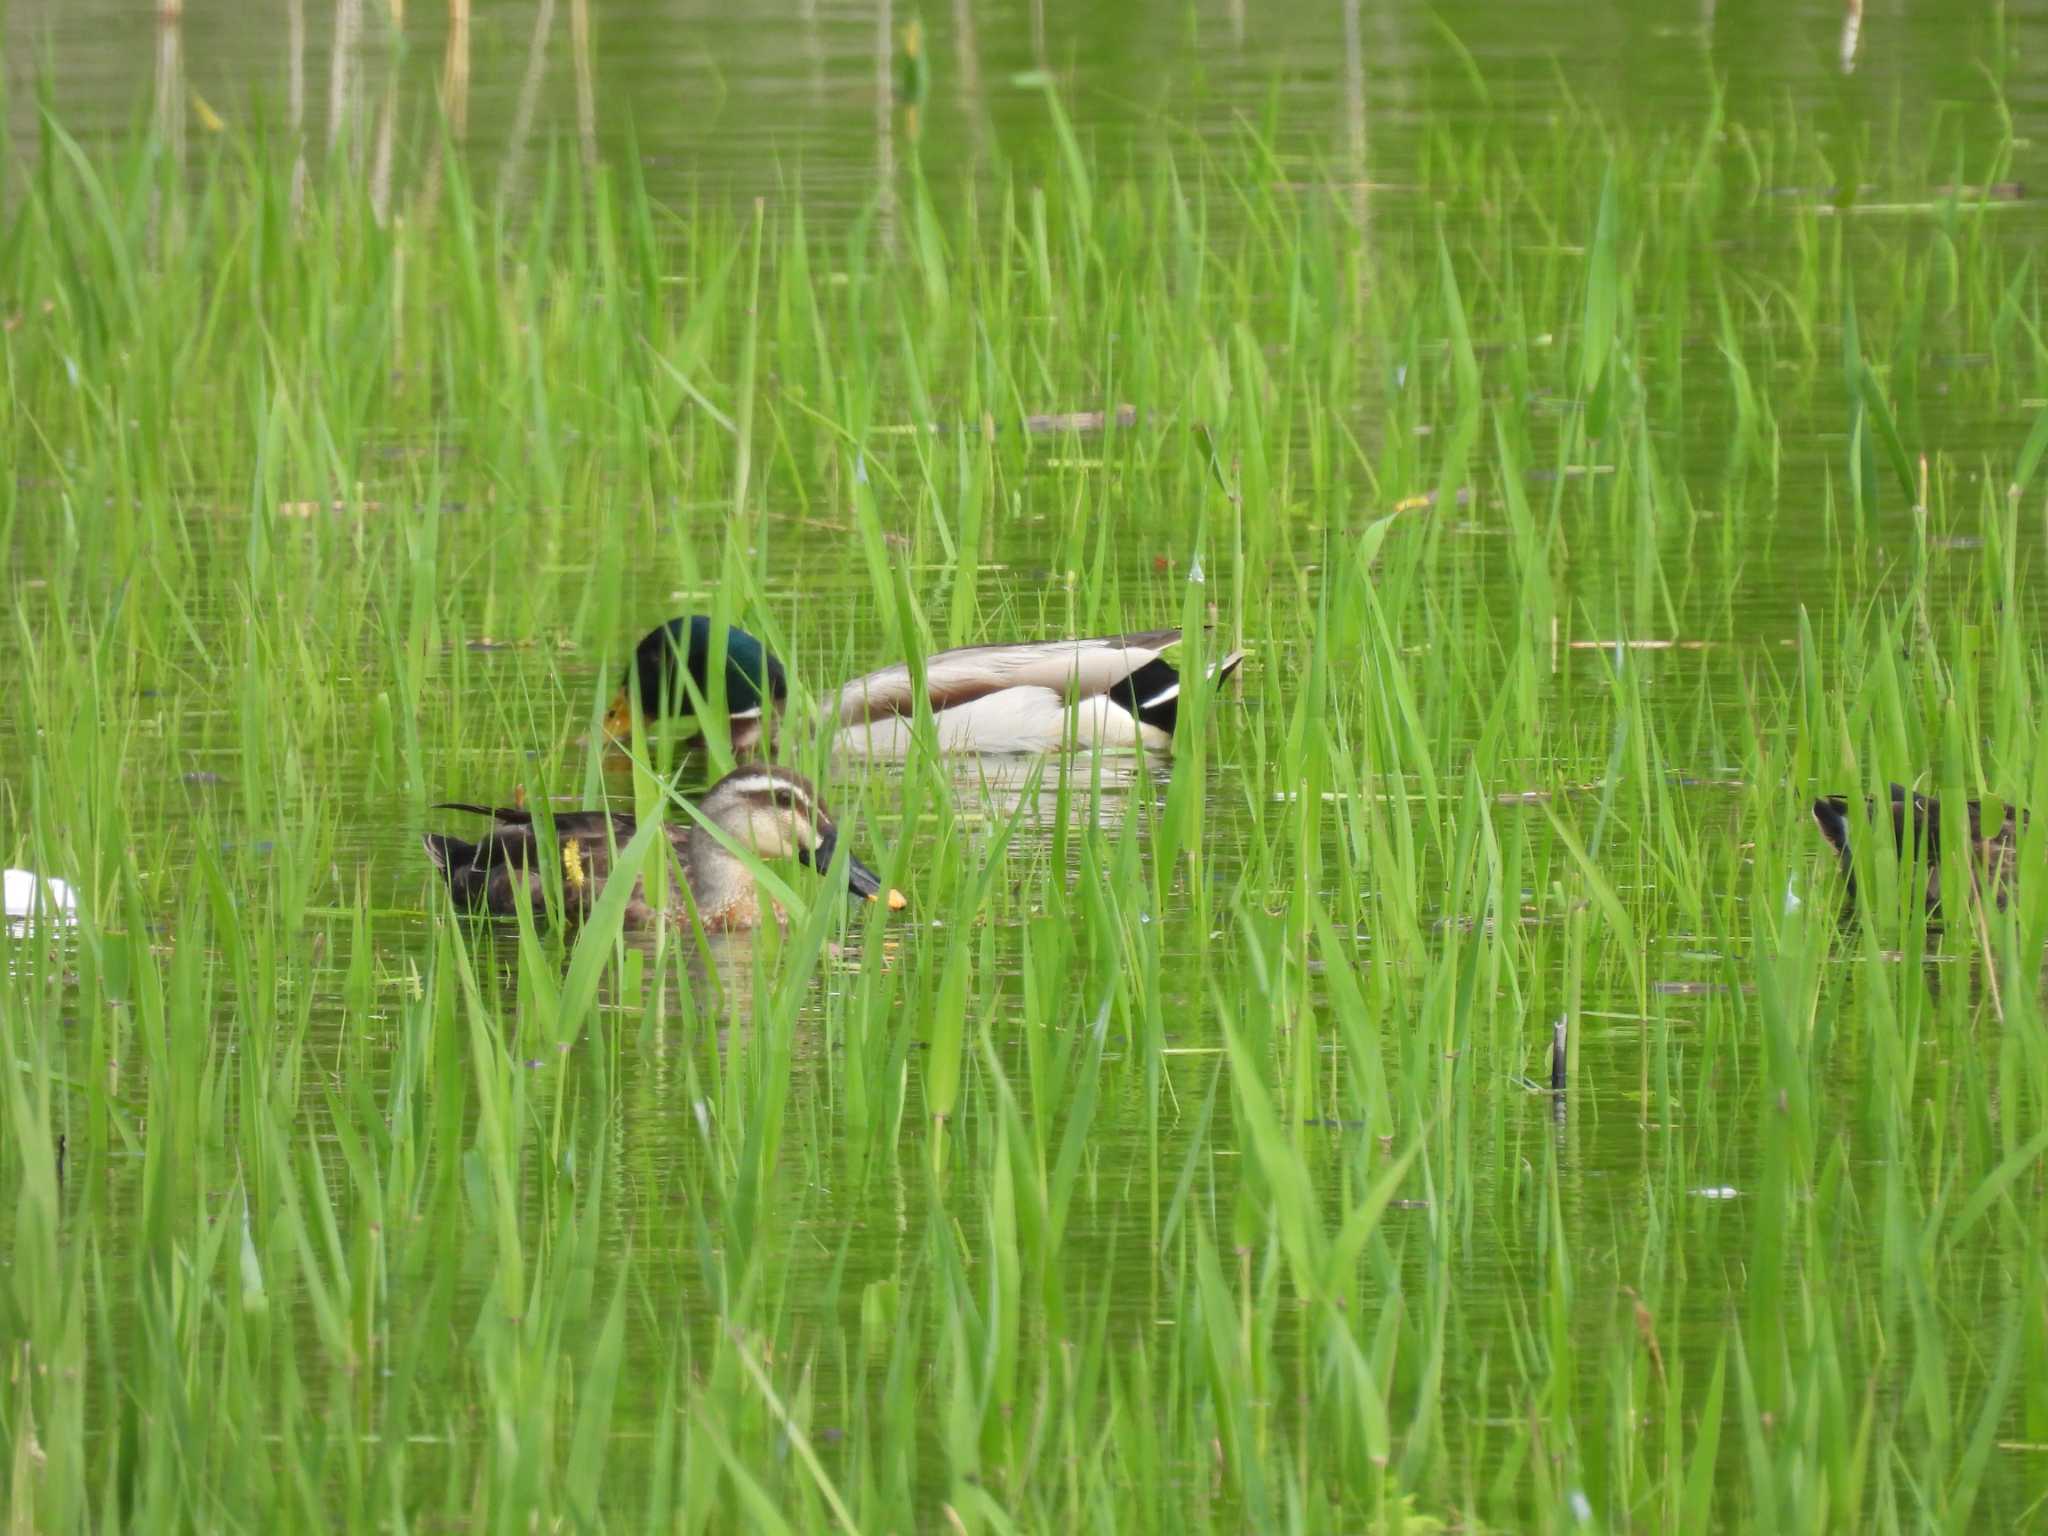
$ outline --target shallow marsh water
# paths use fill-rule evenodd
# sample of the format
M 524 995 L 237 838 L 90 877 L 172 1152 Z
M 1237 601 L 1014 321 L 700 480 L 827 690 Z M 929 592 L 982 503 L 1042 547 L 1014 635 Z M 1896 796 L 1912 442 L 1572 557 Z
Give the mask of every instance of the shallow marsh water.
M 2039 893 L 1931 937 L 1878 849 L 1865 921 L 1846 929 L 1805 801 L 1897 777 L 2048 803 L 2039 732 L 2042 347 L 2036 10 L 1871 9 L 1845 75 L 1839 7 L 1379 8 L 663 9 L 565 2 L 474 20 L 464 143 L 436 159 L 446 19 L 415 13 L 399 51 L 372 14 L 337 69 L 329 10 L 308 8 L 305 182 L 292 191 L 289 82 L 288 26 L 194 6 L 170 34 L 73 7 L 8 8 L 7 557 L 21 617 L 0 636 L 7 862 L 58 869 L 86 894 L 77 933 L 8 947 L 9 1135 L 0 1165 L 14 1510 L 156 1523 L 757 1525 L 1612 1528 L 2011 1528 L 2040 1517 L 2047 1422 Z M 1197 622 L 1253 657 L 1176 762 L 830 768 L 830 797 L 913 907 L 901 920 L 817 906 L 781 935 L 585 944 L 452 922 L 417 850 L 431 800 L 651 792 L 602 767 L 587 732 L 641 627 L 714 602 L 773 637 L 811 688 L 929 643 Z M 1129 404 L 1132 425 L 1034 432 L 1025 418 Z M 914 123 L 896 93 L 912 19 L 930 77 Z M 154 162 L 123 147 L 156 91 L 169 101 Z M 1557 1017 L 1571 1020 L 1569 1092 L 1545 1092 Z M 38 126 L 40 63 L 76 158 Z

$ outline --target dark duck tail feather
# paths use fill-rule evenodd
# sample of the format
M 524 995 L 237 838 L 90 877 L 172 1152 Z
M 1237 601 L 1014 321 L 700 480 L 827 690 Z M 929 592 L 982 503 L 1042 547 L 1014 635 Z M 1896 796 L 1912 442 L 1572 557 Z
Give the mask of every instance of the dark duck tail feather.
M 489 853 L 497 846 L 489 842 L 470 843 L 446 834 L 424 833 L 422 842 L 428 857 L 446 881 L 456 905 L 479 910 L 488 904 L 492 882 L 497 866 Z
M 1109 690 L 1109 695 L 1143 723 L 1171 735 L 1175 730 L 1181 686 L 1181 676 L 1170 662 L 1160 657 L 1135 670 Z M 1231 676 L 1244 659 L 1244 652 L 1234 652 L 1213 664 L 1208 671 L 1208 680 L 1219 686 Z
M 530 811 L 522 807 L 492 807 L 462 802 L 437 802 L 429 808 L 482 816 L 497 822 L 513 825 L 530 825 L 533 819 Z

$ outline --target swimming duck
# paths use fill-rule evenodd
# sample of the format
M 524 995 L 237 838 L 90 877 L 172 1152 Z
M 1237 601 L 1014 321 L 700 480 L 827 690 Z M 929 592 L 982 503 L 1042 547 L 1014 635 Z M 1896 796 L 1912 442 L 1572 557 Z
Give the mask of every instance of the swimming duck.
M 934 653 L 925 662 L 925 690 L 941 752 L 997 754 L 1053 751 L 1068 745 L 1165 750 L 1171 746 L 1182 679 L 1161 654 L 1180 640 L 1180 630 L 1164 629 L 1108 637 L 965 647 Z M 691 713 L 692 692 L 708 699 L 714 632 L 710 618 L 699 615 L 670 619 L 640 641 L 605 721 L 609 736 L 628 736 L 634 707 L 649 721 Z M 916 699 L 910 668 L 899 664 L 855 678 L 824 698 L 821 710 L 839 754 L 901 758 L 911 750 Z M 727 628 L 723 688 L 735 752 L 753 750 L 767 730 L 770 713 L 788 696 L 785 670 L 757 638 L 738 628 Z M 1209 666 L 1207 678 L 1219 683 L 1238 668 L 1244 653 L 1235 651 Z
M 601 811 L 564 812 L 553 817 L 556 848 L 545 855 L 536 847 L 538 833 L 529 810 L 451 803 L 436 807 L 488 816 L 494 824 L 484 838 L 474 844 L 433 832 L 422 836 L 427 855 L 445 878 L 458 905 L 504 917 L 517 912 L 516 891 L 523 880 L 533 912 L 544 911 L 542 859 L 559 861 L 564 904 L 574 919 L 586 916 L 604 886 L 613 856 L 635 833 L 634 817 Z M 792 857 L 823 872 L 833 857 L 838 832 L 809 781 L 783 768 L 749 764 L 727 775 L 702 796 L 697 807 L 707 821 L 766 861 Z M 763 913 L 755 883 L 745 863 L 693 820 L 664 825 L 673 856 L 670 899 L 665 911 L 649 906 L 643 883 L 637 883 L 625 912 L 627 926 L 650 926 L 661 919 L 697 923 L 707 930 L 741 930 L 758 925 Z M 875 900 L 884 889 L 874 869 L 848 854 L 848 887 L 855 896 Z M 893 910 L 906 904 L 900 893 L 890 890 L 887 902 Z
M 1940 910 L 1941 813 L 1939 801 L 1892 783 L 1889 797 L 1890 818 L 1900 859 L 1924 858 L 1927 874 L 1923 901 L 1930 914 Z M 2025 821 L 2010 804 L 2005 807 L 2002 821 L 1987 832 L 1980 801 L 1969 800 L 1966 809 L 1973 874 L 1983 888 L 1989 887 L 2000 909 L 2005 905 L 2012 883 L 2019 832 Z M 1848 895 L 1853 904 L 1856 884 L 1850 854 L 1849 799 L 1837 794 L 1815 799 L 1812 812 L 1825 837 L 1840 855 L 1848 878 Z
M 11 867 L 4 870 L 4 913 L 10 932 L 23 933 L 32 922 L 39 919 L 53 925 L 68 925 L 77 922 L 77 899 L 71 886 L 60 878 Z

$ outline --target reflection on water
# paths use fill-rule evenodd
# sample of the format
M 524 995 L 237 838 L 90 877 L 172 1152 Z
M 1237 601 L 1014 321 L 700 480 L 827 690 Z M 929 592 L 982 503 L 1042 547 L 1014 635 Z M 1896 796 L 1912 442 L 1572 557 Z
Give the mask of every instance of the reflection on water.
M 1130 813 L 1138 787 L 1167 770 L 1166 758 L 1134 752 L 1098 751 L 1042 758 L 1027 756 L 965 756 L 943 759 L 944 771 L 955 791 L 953 802 L 968 814 L 1015 825 L 1023 839 L 1049 840 L 1061 826 L 1093 825 L 1114 831 Z
M 1468 116 L 1547 118 L 1563 84 L 1581 101 L 1640 126 L 1696 120 L 1720 80 L 1731 119 L 1842 114 L 1846 127 L 1901 103 L 1906 114 L 1989 111 L 1979 71 L 1991 25 L 1929 5 L 1873 17 L 1838 0 L 1578 4 L 1540 0 L 1506 9 L 1476 1 L 1323 4 L 1292 0 L 1251 10 L 1237 0 L 1048 10 L 1041 0 L 960 1 L 911 14 L 888 0 L 802 0 L 726 5 L 707 0 L 535 0 L 474 10 L 468 0 L 397 7 L 360 0 L 289 0 L 282 6 L 163 5 L 154 58 L 135 46 L 131 0 L 18 0 L 0 12 L 7 121 L 18 143 L 34 139 L 37 75 L 47 58 L 59 115 L 79 132 L 123 131 L 146 98 L 166 144 L 176 145 L 197 107 L 245 125 L 283 99 L 294 143 L 311 110 L 324 115 L 323 146 L 389 194 L 397 185 L 389 125 L 439 105 L 452 137 L 498 164 L 500 186 L 517 191 L 536 142 L 571 141 L 592 164 L 637 143 L 658 196 L 721 186 L 737 199 L 783 196 L 799 175 L 814 217 L 871 206 L 888 226 L 906 143 L 934 189 L 1045 146 L 1042 97 L 1012 82 L 1023 71 L 1051 69 L 1082 137 L 1112 164 L 1164 114 L 1202 136 L 1233 134 L 1247 118 L 1267 126 L 1282 161 L 1342 155 L 1361 229 L 1367 179 L 1398 184 L 1427 137 Z M 2015 78 L 2009 101 L 2020 141 L 2043 141 L 2044 93 Z M 911 26 L 930 87 L 906 103 L 897 80 Z M 2004 6 L 2012 30 L 2048 15 L 2048 0 Z M 324 102 L 308 101 L 307 79 L 324 79 Z M 439 151 L 427 148 L 424 181 L 433 184 Z M 1445 28 L 1470 50 L 1471 68 L 1447 40 Z

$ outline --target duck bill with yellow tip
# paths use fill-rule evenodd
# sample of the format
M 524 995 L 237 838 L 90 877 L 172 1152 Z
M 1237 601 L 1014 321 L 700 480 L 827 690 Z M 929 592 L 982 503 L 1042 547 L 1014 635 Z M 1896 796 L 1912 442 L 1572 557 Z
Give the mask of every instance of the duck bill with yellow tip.
M 849 893 L 863 900 L 874 901 L 883 898 L 884 886 L 879 874 L 849 850 L 846 857 Z M 837 847 L 837 828 L 823 828 L 815 848 L 799 849 L 797 856 L 800 862 L 812 867 L 822 874 L 829 869 Z M 890 910 L 902 910 L 907 904 L 907 898 L 898 890 L 889 887 L 886 892 L 886 904 Z

